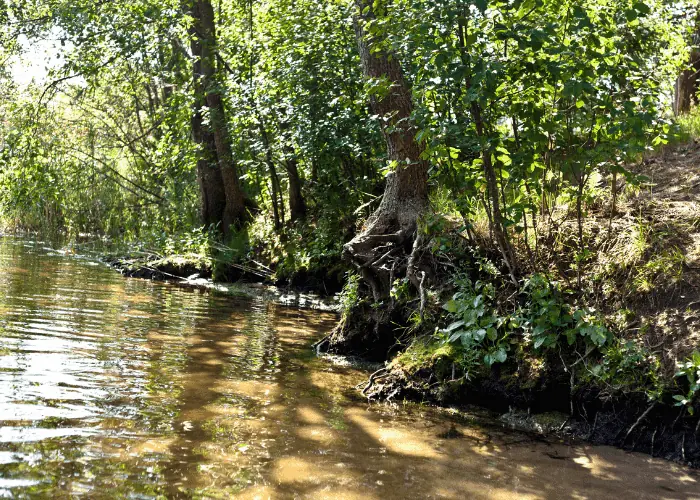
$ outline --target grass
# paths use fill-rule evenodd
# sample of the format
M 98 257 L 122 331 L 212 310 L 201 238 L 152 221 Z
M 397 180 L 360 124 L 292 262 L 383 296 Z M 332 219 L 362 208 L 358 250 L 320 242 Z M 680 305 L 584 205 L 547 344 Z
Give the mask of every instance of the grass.
M 695 107 L 687 114 L 677 116 L 675 121 L 678 128 L 674 142 L 679 143 L 685 143 L 693 141 L 700 138 L 700 108 Z

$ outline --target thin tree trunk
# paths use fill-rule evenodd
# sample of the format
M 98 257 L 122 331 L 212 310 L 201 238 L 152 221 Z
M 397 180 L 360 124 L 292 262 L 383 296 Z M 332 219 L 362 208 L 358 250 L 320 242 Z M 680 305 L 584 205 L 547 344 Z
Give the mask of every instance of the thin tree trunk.
M 273 158 L 273 153 L 269 138 L 262 115 L 258 112 L 257 114 L 259 130 L 265 152 L 265 163 L 268 168 L 270 177 L 271 187 L 270 193 L 273 210 L 274 225 L 275 229 L 280 229 L 282 225 L 284 216 L 284 207 L 279 180 Z M 254 102 L 252 106 L 257 106 Z
M 301 186 L 301 179 L 298 170 L 298 162 L 295 156 L 295 152 L 291 146 L 285 146 L 285 153 L 287 157 L 285 164 L 288 176 L 289 190 L 290 217 L 292 221 L 298 221 L 304 219 L 307 211 L 306 204 L 303 197 Z
M 482 152 L 482 164 L 486 180 L 488 193 L 491 203 L 491 217 L 490 221 L 493 226 L 492 231 L 497 244 L 507 266 L 512 280 L 517 286 L 517 280 L 515 276 L 517 265 L 515 254 L 503 223 L 503 218 L 500 206 L 498 182 L 496 176 L 495 170 L 491 160 L 491 150 L 485 147 Z M 476 101 L 472 101 L 471 106 L 472 116 L 476 126 L 478 137 L 485 137 L 485 129 L 481 113 L 481 109 Z
M 501 210 L 501 200 L 499 194 L 499 184 L 491 158 L 491 149 L 485 146 L 482 150 L 482 166 L 486 182 L 490 206 L 485 205 L 489 219 L 490 232 L 496 243 L 508 269 L 512 281 L 517 285 L 517 280 L 515 274 L 518 267 L 514 250 L 510 241 L 505 227 Z M 487 129 L 483 119 L 482 108 L 476 100 L 471 100 L 470 111 L 479 138 L 486 143 L 487 135 Z M 465 66 L 469 63 L 466 57 L 466 24 L 461 20 L 458 27 L 458 36 L 463 50 L 462 61 Z M 471 83 L 468 79 L 466 85 L 467 91 L 471 87 Z M 503 200 L 505 204 L 505 192 L 501 190 Z
M 290 139 L 285 132 L 289 130 L 289 123 L 286 121 L 281 121 L 280 126 L 283 144 L 282 148 L 285 156 L 285 167 L 288 175 L 289 191 L 288 189 L 290 212 L 290 218 L 293 222 L 301 220 L 305 218 L 307 209 L 302 192 L 301 180 L 298 169 L 298 163 L 295 151 Z

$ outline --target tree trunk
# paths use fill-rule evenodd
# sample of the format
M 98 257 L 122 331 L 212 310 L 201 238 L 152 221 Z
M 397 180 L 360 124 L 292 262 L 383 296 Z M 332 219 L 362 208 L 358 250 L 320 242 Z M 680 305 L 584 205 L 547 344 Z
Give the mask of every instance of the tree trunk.
M 695 27 L 691 37 L 690 44 L 693 48 L 690 53 L 688 61 L 689 67 L 683 70 L 676 80 L 674 96 L 673 109 L 675 114 L 678 115 L 689 113 L 692 105 L 698 103 L 699 80 L 698 76 L 700 72 L 700 49 L 697 48 L 700 43 L 700 10 L 696 12 Z
M 416 128 L 411 116 L 413 109 L 411 89 L 405 79 L 397 56 L 377 49 L 373 39 L 368 39 L 365 24 L 375 17 L 382 2 L 370 0 L 355 0 L 356 12 L 354 21 L 359 51 L 364 74 L 367 78 L 387 80 L 390 85 L 387 94 L 372 96 L 370 104 L 373 113 L 382 118 L 382 131 L 386 141 L 388 158 L 395 166 L 395 171 L 387 176 L 384 194 L 380 205 L 370 217 L 364 230 L 343 247 L 345 256 L 357 266 L 372 290 L 376 302 L 389 296 L 390 285 L 389 280 L 390 272 L 387 265 L 387 252 L 399 252 L 416 232 L 418 218 L 426 211 L 428 204 L 428 162 L 422 158 L 423 148 L 416 140 Z M 405 273 L 414 284 L 418 283 L 409 265 Z
M 383 197 L 377 209 L 369 218 L 363 231 L 343 246 L 343 256 L 358 269 L 375 302 L 361 301 L 346 312 L 342 320 L 329 336 L 317 345 L 317 349 L 356 354 L 366 357 L 383 356 L 396 341 L 396 321 L 403 322 L 406 318 L 398 318 L 395 301 L 391 297 L 390 290 L 395 279 L 407 278 L 416 289 L 421 300 L 420 312 L 422 317 L 426 297 L 425 288 L 431 267 L 421 265 L 419 256 L 423 240 L 418 230 L 418 220 L 428 210 L 428 162 L 422 158 L 424 147 L 416 141 L 416 129 L 412 118 L 413 106 L 411 88 L 405 79 L 396 55 L 377 49 L 382 40 L 370 39 L 365 29 L 367 22 L 380 15 L 385 0 L 353 0 L 356 10 L 354 21 L 359 52 L 364 75 L 368 79 L 384 81 L 388 84 L 387 92 L 371 97 L 370 105 L 372 112 L 380 117 L 383 135 L 387 146 L 387 156 L 394 170 L 387 176 Z
M 280 129 L 282 137 L 283 145 L 282 149 L 285 156 L 285 165 L 288 176 L 289 192 L 290 219 L 294 222 L 304 219 L 306 215 L 307 209 L 305 201 L 303 197 L 301 186 L 301 180 L 298 169 L 298 163 L 295 151 L 290 139 L 286 133 L 289 128 L 289 123 L 283 119 L 280 124 Z
M 696 50 L 691 50 L 689 63 L 691 68 L 684 69 L 678 77 L 675 84 L 674 107 L 674 111 L 676 115 L 685 114 L 689 112 L 693 104 L 697 104 L 698 98 L 698 71 L 700 71 L 700 51 Z
M 268 168 L 270 176 L 270 196 L 273 209 L 274 226 L 277 231 L 282 227 L 284 207 L 279 180 L 274 162 L 272 147 L 262 115 L 258 112 L 257 114 L 259 129 L 265 151 L 265 163 Z M 253 103 L 254 107 L 257 104 Z
M 307 209 L 303 196 L 301 188 L 301 179 L 298 170 L 298 163 L 292 146 L 285 146 L 285 153 L 287 157 L 285 164 L 288 176 L 289 188 L 289 195 L 290 217 L 292 221 L 298 221 L 305 218 Z
M 501 196 L 499 196 L 499 185 L 494 166 L 491 158 L 492 154 L 491 148 L 487 146 L 489 130 L 483 116 L 482 107 L 477 100 L 472 100 L 470 104 L 470 113 L 476 129 L 477 135 L 482 140 L 482 166 L 487 187 L 488 203 L 483 200 L 483 204 L 488 216 L 490 233 L 501 253 L 514 285 L 518 284 L 515 274 L 517 267 L 516 255 L 509 238 L 501 210 L 501 197 L 505 201 L 505 194 L 501 182 Z M 457 33 L 462 50 L 462 63 L 468 67 L 469 63 L 466 53 L 467 26 L 462 19 L 457 26 Z M 467 78 L 465 90 L 469 91 L 472 85 L 471 80 Z M 517 141 L 517 127 L 514 120 L 514 132 Z
M 200 114 L 199 123 L 202 130 L 208 129 L 204 134 L 206 139 L 202 143 L 207 164 L 213 161 L 218 165 L 218 174 L 204 171 L 200 186 L 206 186 L 202 189 L 203 207 L 210 193 L 206 190 L 222 190 L 225 198 L 224 206 L 219 218 L 224 234 L 227 234 L 232 226 L 240 226 L 245 222 L 247 215 L 245 194 L 241 186 L 229 139 L 224 102 L 220 91 L 221 83 L 217 70 L 216 57 L 216 28 L 213 8 L 210 0 L 195 0 L 191 10 L 194 22 L 191 28 L 193 57 L 195 58 L 195 72 L 197 99 L 197 105 L 205 105 L 209 113 L 209 122 L 207 126 L 203 126 L 201 111 L 194 112 Z M 220 181 L 220 188 L 214 188 L 213 183 Z M 221 202 L 217 194 L 217 203 Z M 209 179 L 205 179 L 207 172 Z M 200 169 L 198 163 L 198 174 Z
M 487 185 L 487 189 L 490 202 L 490 211 L 489 221 L 492 228 L 490 228 L 514 284 L 518 284 L 515 274 L 517 267 L 517 263 L 514 250 L 507 235 L 507 231 L 503 223 L 503 218 L 500 205 L 498 183 L 494 167 L 491 158 L 491 149 L 484 147 L 482 154 L 482 164 Z M 471 106 L 472 117 L 475 123 L 478 136 L 482 138 L 486 138 L 486 132 L 483 120 L 480 106 L 476 101 L 472 101 Z M 485 206 L 488 212 L 489 207 Z
M 203 83 L 202 55 L 202 43 L 200 29 L 196 21 L 199 17 L 198 3 L 194 2 L 189 5 L 188 11 L 195 21 L 190 28 L 191 42 L 191 49 L 193 56 L 193 84 L 195 100 L 191 121 L 193 140 L 200 148 L 199 158 L 197 162 L 197 179 L 200 190 L 200 216 L 203 224 L 208 225 L 221 224 L 226 204 L 226 195 L 224 190 L 223 181 L 217 158 L 215 140 L 210 128 L 204 125 L 202 111 L 206 105 L 206 95 Z

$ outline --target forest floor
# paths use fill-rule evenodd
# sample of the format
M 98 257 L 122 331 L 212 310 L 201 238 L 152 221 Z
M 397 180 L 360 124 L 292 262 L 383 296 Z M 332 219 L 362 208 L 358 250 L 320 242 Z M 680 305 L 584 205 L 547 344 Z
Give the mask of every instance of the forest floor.
M 619 224 L 633 224 L 646 228 L 647 234 L 645 238 L 653 255 L 647 260 L 646 267 L 661 255 L 671 256 L 673 264 L 667 272 L 661 271 L 651 277 L 647 293 L 642 293 L 636 303 L 639 324 L 635 326 L 646 333 L 644 340 L 647 346 L 659 350 L 663 355 L 664 364 L 671 370 L 694 350 L 700 348 L 700 143 L 695 142 L 685 145 L 669 148 L 643 162 L 636 172 L 649 178 L 648 186 L 627 201 L 624 212 L 618 216 Z M 647 222 L 640 225 L 640 217 Z

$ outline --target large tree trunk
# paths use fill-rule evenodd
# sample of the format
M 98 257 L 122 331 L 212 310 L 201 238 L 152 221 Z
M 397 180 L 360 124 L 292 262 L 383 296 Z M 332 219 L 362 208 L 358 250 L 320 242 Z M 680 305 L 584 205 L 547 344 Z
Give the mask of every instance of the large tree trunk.
M 219 167 L 214 136 L 209 127 L 204 125 L 202 111 L 206 105 L 206 94 L 203 82 L 202 58 L 202 42 L 198 24 L 196 20 L 190 28 L 191 42 L 191 49 L 193 56 L 193 84 L 195 100 L 191 121 L 193 140 L 200 148 L 200 156 L 197 162 L 197 178 L 200 190 L 200 216 L 203 224 L 208 225 L 221 224 L 226 205 L 226 198 L 221 171 Z M 199 19 L 197 2 L 193 2 L 188 7 L 188 11 L 195 20 Z
M 221 84 L 217 70 L 216 49 L 216 28 L 213 8 L 210 0 L 194 0 L 190 11 L 194 21 L 191 28 L 195 78 L 195 89 L 198 107 L 193 120 L 193 128 L 197 119 L 204 158 L 209 169 L 205 170 L 203 161 L 198 162 L 198 175 L 202 195 L 203 219 L 205 223 L 210 223 L 211 216 L 216 214 L 225 234 L 230 230 L 231 226 L 240 226 L 245 222 L 247 215 L 245 194 L 241 186 L 229 139 L 224 103 L 220 90 Z M 209 112 L 209 123 L 204 126 L 200 110 L 206 106 Z M 216 210 L 210 214 L 207 207 L 216 202 Z M 223 209 L 218 208 L 221 202 L 220 191 L 224 193 Z
M 397 55 L 376 49 L 377 41 L 368 38 L 365 25 L 377 15 L 375 9 L 381 8 L 381 2 L 370 0 L 355 0 L 356 9 L 355 24 L 358 46 L 364 74 L 368 79 L 386 79 L 390 85 L 387 94 L 372 96 L 370 105 L 373 113 L 381 117 L 389 161 L 396 165 L 396 170 L 387 176 L 384 194 L 379 206 L 369 219 L 363 231 L 344 246 L 344 255 L 356 265 L 371 288 L 376 302 L 389 296 L 391 274 L 397 270 L 387 265 L 389 256 L 399 254 L 415 236 L 418 218 L 426 211 L 428 203 L 428 162 L 422 158 L 423 148 L 416 140 L 416 129 L 411 116 L 413 109 L 411 89 L 404 77 Z M 413 283 L 417 284 L 409 258 L 405 273 Z
M 346 313 L 337 328 L 325 339 L 317 345 L 317 349 L 354 354 L 373 359 L 383 358 L 387 351 L 395 342 L 396 329 L 394 323 L 407 321 L 392 299 L 390 293 L 393 280 L 406 276 L 418 291 L 421 301 L 420 311 L 422 315 L 429 268 L 422 266 L 418 257 L 421 249 L 422 239 L 418 232 L 418 220 L 428 209 L 428 162 L 422 158 L 423 148 L 416 140 L 416 128 L 412 119 L 413 105 L 411 88 L 405 79 L 397 56 L 376 48 L 381 40 L 367 38 L 366 23 L 381 14 L 383 0 L 355 0 L 356 13 L 354 20 L 358 46 L 364 74 L 369 79 L 386 81 L 389 85 L 387 92 L 372 97 L 370 104 L 372 112 L 380 117 L 387 148 L 387 155 L 395 170 L 387 176 L 383 197 L 377 209 L 369 218 L 363 231 L 344 246 L 343 256 L 357 268 L 374 299 L 375 308 L 370 301 L 362 301 Z

